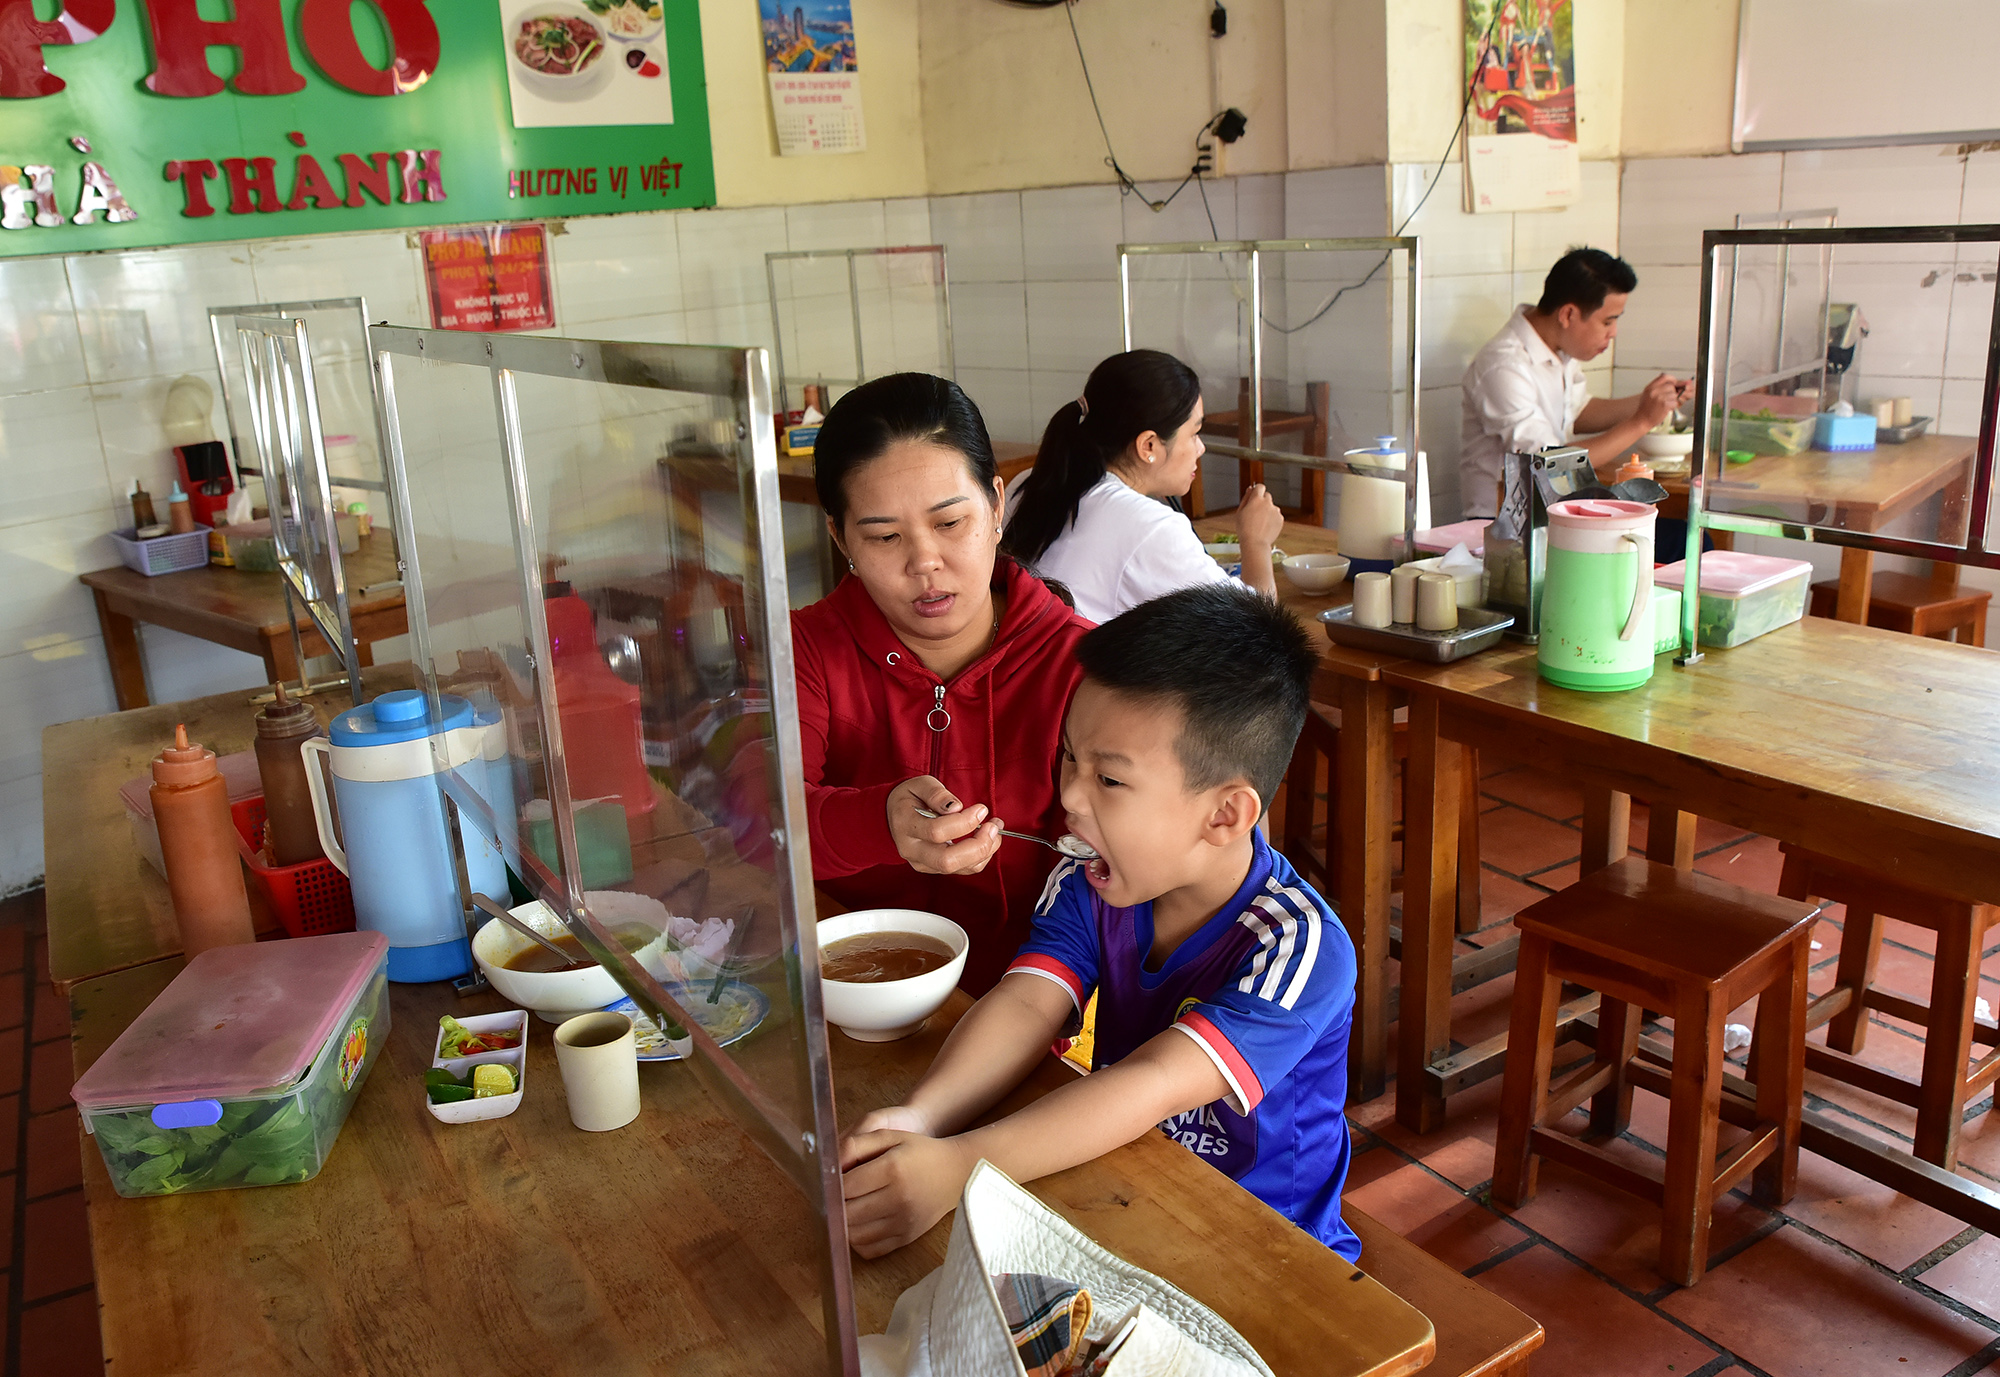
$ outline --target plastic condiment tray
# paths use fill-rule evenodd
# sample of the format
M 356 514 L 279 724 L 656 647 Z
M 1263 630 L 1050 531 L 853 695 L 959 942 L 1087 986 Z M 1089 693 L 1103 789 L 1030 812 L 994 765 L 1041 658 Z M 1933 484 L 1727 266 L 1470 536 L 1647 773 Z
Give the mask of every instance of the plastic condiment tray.
M 455 1076 L 465 1075 L 470 1068 L 484 1064 L 507 1065 L 515 1076 L 515 1090 L 509 1095 L 470 1099 L 443 1104 L 433 1103 L 425 1091 L 425 1104 L 432 1116 L 445 1123 L 463 1123 L 506 1117 L 521 1105 L 525 1084 L 526 1042 L 530 1030 L 526 1011 L 515 1010 L 496 1014 L 466 1017 L 458 1020 L 467 1030 L 478 1033 L 506 1030 L 520 1031 L 521 1040 L 515 1047 L 463 1057 L 447 1058 L 441 1055 L 443 1031 L 440 1025 L 434 1045 L 433 1068 L 447 1070 Z
M 1514 615 L 1480 608 L 1461 608 L 1458 613 L 1459 626 L 1449 631 L 1426 631 L 1406 623 L 1378 629 L 1354 624 L 1351 605 L 1319 613 L 1329 638 L 1338 644 L 1395 655 L 1408 659 L 1444 663 L 1454 661 L 1491 648 L 1514 622 Z

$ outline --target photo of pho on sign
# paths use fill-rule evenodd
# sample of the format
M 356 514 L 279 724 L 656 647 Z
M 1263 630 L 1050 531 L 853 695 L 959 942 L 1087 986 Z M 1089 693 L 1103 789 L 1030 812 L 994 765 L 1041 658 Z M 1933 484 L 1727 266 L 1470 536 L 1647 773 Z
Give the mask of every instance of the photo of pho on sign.
M 505 0 L 500 8 L 513 122 L 515 128 L 673 124 L 674 114 L 664 34 L 664 0 Z

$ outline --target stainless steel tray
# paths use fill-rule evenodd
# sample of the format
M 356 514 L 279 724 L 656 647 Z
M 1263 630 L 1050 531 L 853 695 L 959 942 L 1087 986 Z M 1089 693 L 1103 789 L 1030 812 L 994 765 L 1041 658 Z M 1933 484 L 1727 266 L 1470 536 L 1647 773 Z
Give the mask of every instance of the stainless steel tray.
M 1898 444 L 1905 443 L 1922 435 L 1933 419 L 1929 417 L 1913 417 L 1912 421 L 1902 426 L 1878 426 L 1877 437 L 1879 441 Z
M 1380 629 L 1354 625 L 1351 606 L 1342 606 L 1318 614 L 1330 639 L 1338 644 L 1400 656 L 1408 659 L 1444 663 L 1454 661 L 1490 648 L 1516 620 L 1512 614 L 1482 609 L 1459 608 L 1459 627 L 1449 631 L 1426 631 L 1406 623 Z

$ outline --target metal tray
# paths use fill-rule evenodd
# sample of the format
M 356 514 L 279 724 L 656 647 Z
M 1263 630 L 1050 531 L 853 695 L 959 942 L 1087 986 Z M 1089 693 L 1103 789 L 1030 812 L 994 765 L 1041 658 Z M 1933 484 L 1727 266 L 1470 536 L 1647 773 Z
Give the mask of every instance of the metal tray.
M 1363 627 L 1352 623 L 1352 606 L 1342 606 L 1318 614 L 1330 639 L 1338 644 L 1395 655 L 1406 659 L 1444 663 L 1461 659 L 1492 647 L 1515 620 L 1512 614 L 1483 609 L 1459 608 L 1459 627 L 1449 631 L 1425 631 L 1406 623 L 1384 628 Z
M 1931 422 L 1931 417 L 1915 417 L 1908 423 L 1901 426 L 1878 426 L 1877 437 L 1879 441 L 1898 444 L 1908 442 L 1923 434 Z

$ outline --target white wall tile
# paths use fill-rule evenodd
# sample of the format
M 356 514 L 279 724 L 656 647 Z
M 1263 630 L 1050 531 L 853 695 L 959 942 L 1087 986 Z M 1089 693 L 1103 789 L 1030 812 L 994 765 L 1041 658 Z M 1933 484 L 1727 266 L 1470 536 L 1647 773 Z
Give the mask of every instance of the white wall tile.
M 1154 182 L 1140 183 L 1142 197 L 1128 194 L 1122 198 L 1122 243 L 1142 244 L 1228 240 L 1244 237 L 1237 229 L 1237 179 L 1205 180 L 1201 183 Z M 1154 211 L 1149 203 L 1172 198 L 1163 210 Z
M 781 207 L 749 209 L 707 210 L 682 214 L 677 223 L 684 307 L 690 310 L 731 306 L 767 300 L 769 290 L 764 254 L 788 250 L 786 211 Z
M 1384 168 L 1378 164 L 1284 173 L 1284 238 L 1321 237 L 1335 238 L 1378 237 L 1388 234 L 1391 228 Z
M 1026 369 L 960 368 L 956 380 L 979 407 L 992 439 L 1026 443 L 1036 443 L 1049 416 L 1033 411 L 1029 373 Z
M 1543 273 L 1571 247 L 1593 247 L 1617 256 L 1620 235 L 1619 216 L 1619 163 L 1593 160 L 1580 165 L 1580 198 L 1575 204 L 1557 209 L 1518 213 L 1514 218 L 1513 243 L 1513 266 L 1516 271 Z M 1432 203 L 1445 194 L 1442 188 Z
M 1629 296 L 1614 345 L 1614 360 L 1618 367 L 1644 371 L 1649 378 L 1663 369 L 1685 377 L 1693 369 L 1698 345 L 1699 327 L 1700 269 L 1690 266 L 1658 266 L 1647 268 L 1636 291 Z
M 886 246 L 928 245 L 936 242 L 931 225 L 930 203 L 927 197 L 893 199 L 883 202 L 884 226 L 884 241 Z
M 145 660 L 149 695 L 154 702 L 172 702 L 264 685 L 263 659 L 159 626 L 143 624 L 139 627 L 142 652 Z M 62 720 L 90 713 L 71 711 Z M 108 703 L 94 712 L 110 712 L 114 708 Z
M 951 297 L 955 360 L 960 368 L 1026 370 L 1029 365 L 1026 296 L 1024 283 L 954 282 Z
M 1032 282 L 1027 283 L 1027 321 L 1030 366 L 1036 370 L 1080 370 L 1084 377 L 1100 361 L 1123 347 L 1119 290 L 1116 282 Z
M 410 247 L 403 231 L 300 239 L 261 241 L 249 247 L 258 302 L 283 302 L 360 296 L 366 299 L 369 320 L 428 327 L 430 318 L 418 251 Z
M 1958 223 L 1965 175 L 1955 147 L 1923 146 L 1792 151 L 1784 154 L 1782 197 L 1784 209 L 1836 207 L 1840 227 Z M 1912 260 L 1936 256 L 1937 250 L 1929 245 L 1842 246 L 1835 262 Z
M 10 458 L 6 502 L 0 505 L 0 528 L 87 513 L 101 518 L 115 510 L 88 386 L 76 386 L 50 391 L 26 391 L 0 397 L 0 454 Z
M 0 897 L 10 896 L 39 884 L 43 877 L 42 780 L 38 776 L 0 783 Z
M 1963 165 L 1963 192 L 1958 218 L 1962 224 L 1988 224 L 2000 222 L 2000 152 L 1984 151 L 1965 157 Z
M 580 332 L 591 339 L 652 343 L 690 343 L 685 312 L 668 311 L 650 315 L 631 316 L 595 324 Z
M 162 427 L 163 406 L 174 378 L 162 376 L 93 386 L 90 391 L 106 474 L 112 491 L 122 497 L 134 475 L 141 478 L 154 497 L 159 516 L 166 519 L 164 497 L 178 474 L 172 451 Z M 210 421 L 211 434 L 219 436 L 226 432 L 219 383 L 211 369 L 199 368 L 190 371 L 207 382 L 214 395 Z
M 1393 196 L 1391 222 L 1407 226 L 1403 232 L 1420 236 L 1424 276 L 1428 278 L 1513 271 L 1516 217 L 1508 214 L 1468 214 L 1461 209 L 1461 168 L 1452 162 L 1439 170 L 1437 165 L 1398 164 L 1391 169 Z M 1432 187 L 1435 173 L 1438 183 L 1426 200 L 1425 192 Z
M 1236 199 L 1236 237 L 1248 239 L 1273 239 L 1286 237 L 1286 174 L 1273 173 L 1232 178 Z M 1211 198 L 1215 189 L 1211 186 Z
M 1462 392 L 1459 386 L 1424 388 L 1420 400 L 1420 443 L 1428 459 L 1432 496 L 1432 520 L 1434 524 L 1445 524 L 1458 519 L 1462 511 L 1462 483 L 1458 459 L 1462 451 Z
M 688 343 L 718 345 L 743 348 L 755 347 L 774 348 L 771 316 L 767 305 L 762 300 L 732 305 L 689 309 L 683 313 Z
M 1020 192 L 1003 192 L 931 198 L 932 238 L 947 247 L 949 276 L 954 285 L 964 282 L 1016 282 L 1024 280 L 1024 265 Z
M 1939 409 L 1929 433 L 1956 435 L 1978 435 L 1984 387 L 1983 380 L 1943 379 Z
M 1021 193 L 1023 260 L 1026 279 L 1032 282 L 1085 281 L 1115 282 L 1117 275 L 1116 245 L 1125 238 L 1124 215 L 1118 187 L 1100 185 L 1029 190 Z
M 792 206 L 785 208 L 788 246 L 792 251 L 818 251 L 884 247 L 887 243 L 883 205 L 879 199 Z
M 9 705 L 6 713 L 0 715 L 0 781 L 39 779 L 41 764 L 40 740 L 42 729 L 49 724 L 116 711 L 101 642 L 91 636 L 45 646 L 37 650 L 0 656 L 0 701 Z
M 1619 238 L 1621 256 L 1640 270 L 1653 265 L 1699 265 L 1703 230 L 1733 228 L 1738 213 L 1771 213 L 1779 210 L 1783 163 L 1780 153 L 1718 157 L 1637 159 L 1625 163 L 1620 195 Z
M 1091 369 L 1087 366 L 1080 368 L 1036 368 L 1029 372 L 1029 405 L 1030 433 L 1022 438 L 1028 440 L 1038 440 L 1042 429 L 1057 410 L 1074 400 L 1081 394 Z
M 261 302 L 246 247 L 239 246 L 203 246 L 110 254 L 73 255 L 66 262 L 84 355 L 92 382 L 119 381 L 154 375 L 214 371 L 215 355 L 206 312 L 208 307 Z
M 1947 262 L 1836 262 L 1833 284 L 1833 300 L 1857 303 L 1870 331 L 1858 351 L 1853 371 L 1875 377 L 1906 376 L 1943 376 L 1955 268 Z
M 1424 283 L 1421 301 L 1423 379 L 1431 385 L 1457 384 L 1473 355 L 1506 324 L 1515 306 L 1512 276 L 1503 272 L 1477 275 L 1442 277 Z
M 0 260 L 0 392 L 9 393 L 76 386 L 89 381 L 63 258 L 45 257 Z
M 1988 350 L 1990 346 L 1995 300 L 1995 280 L 1976 269 L 1961 263 L 1952 286 L 1949 327 L 1944 375 L 1949 378 L 1981 379 L 1985 376 Z
M 551 240 L 557 289 L 558 332 L 594 338 L 612 337 L 593 327 L 603 322 L 679 311 L 683 300 L 676 216 L 669 212 L 638 215 L 586 217 L 568 222 L 566 233 Z
M 103 511 L 0 528 L 0 583 L 9 593 L 0 603 L 0 655 L 14 655 L 97 634 L 97 624 L 91 592 L 77 580 L 81 573 L 119 565 L 121 556 L 107 533 L 112 524 Z

